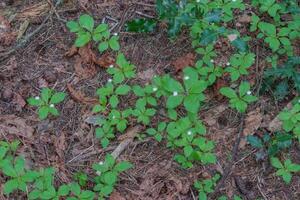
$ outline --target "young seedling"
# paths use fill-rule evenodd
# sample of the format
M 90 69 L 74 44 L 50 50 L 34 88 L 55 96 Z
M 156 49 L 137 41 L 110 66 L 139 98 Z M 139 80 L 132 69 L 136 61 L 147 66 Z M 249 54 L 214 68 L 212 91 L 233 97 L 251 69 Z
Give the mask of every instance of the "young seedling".
M 111 64 L 107 70 L 107 72 L 113 76 L 113 81 L 116 83 L 120 83 L 124 81 L 126 77 L 127 78 L 134 78 L 135 76 L 135 66 L 128 61 L 126 59 L 123 53 L 119 53 L 117 57 L 117 61 L 116 62 L 117 66 L 112 65 Z
M 230 106 L 240 112 L 243 113 L 245 112 L 247 108 L 249 103 L 255 102 L 257 99 L 257 97 L 252 95 L 252 93 L 250 89 L 250 84 L 247 82 L 242 82 L 239 87 L 239 91 L 238 94 L 232 89 L 229 87 L 224 87 L 220 89 L 220 93 L 225 96 L 229 98 Z
M 210 66 L 213 65 L 213 58 L 217 56 L 217 55 L 214 50 L 214 46 L 213 44 L 209 44 L 208 46 L 201 48 L 197 48 L 196 51 L 198 54 L 202 55 L 202 59 L 205 64 Z
M 134 166 L 130 163 L 126 161 L 124 161 L 117 163 L 116 162 L 112 155 L 108 154 L 107 154 L 104 161 L 93 165 L 93 169 L 97 171 L 101 175 L 96 176 L 94 179 L 96 185 L 94 187 L 94 191 L 100 192 L 99 193 L 99 200 L 103 200 L 111 194 L 117 181 L 119 174 L 133 167 Z
M 98 47 L 98 49 L 101 53 L 105 51 L 109 48 L 117 52 L 120 48 L 119 41 L 118 43 L 119 37 L 116 35 L 111 36 L 108 25 L 106 24 L 99 24 L 95 29 L 94 26 L 94 19 L 90 16 L 85 14 L 80 16 L 78 22 L 74 21 L 70 21 L 66 24 L 70 31 L 76 33 L 77 37 L 75 41 L 75 46 L 78 47 L 82 47 L 89 43 L 92 39 L 93 40 L 97 43 L 99 42 Z
M 51 114 L 55 116 L 57 116 L 59 115 L 59 111 L 55 108 L 55 105 L 63 101 L 66 95 L 65 93 L 61 92 L 56 92 L 53 90 L 49 88 L 43 88 L 41 92 L 41 96 L 31 97 L 27 99 L 27 101 L 29 104 L 30 105 L 38 107 L 38 114 L 40 119 L 42 120 L 47 118 L 49 114 Z
M 284 163 L 281 163 L 281 162 L 278 158 L 274 157 L 271 158 L 271 163 L 273 167 L 277 169 L 276 174 L 277 176 L 281 176 L 286 184 L 289 184 L 291 181 L 292 177 L 292 173 L 299 172 L 300 170 L 300 165 L 293 163 L 292 162 L 290 159 L 285 160 Z
M 283 123 L 282 128 L 287 132 L 293 132 L 295 136 L 298 140 L 300 143 L 300 102 L 298 102 L 291 108 L 293 109 L 288 110 L 286 109 L 281 112 L 280 111 L 279 118 Z
M 153 128 L 148 128 L 146 131 L 147 134 L 153 137 L 159 142 L 161 142 L 163 137 L 162 138 L 162 134 L 165 130 L 167 125 L 165 122 L 160 122 L 158 125 L 157 130 Z
M 103 120 L 99 120 L 99 122 L 98 122 L 100 126 L 95 129 L 96 138 L 100 139 L 100 142 L 103 148 L 106 148 L 109 144 L 111 139 L 112 139 L 115 137 L 114 133 L 114 129 L 110 121 L 102 119 Z
M 201 64 L 203 63 L 198 61 L 196 65 L 197 70 L 199 74 L 202 77 L 199 79 L 203 80 L 203 79 L 207 81 L 209 86 L 214 84 L 218 77 L 222 77 L 223 73 L 223 69 L 220 67 L 215 65 L 213 66 L 204 66 Z
M 233 81 L 234 81 L 238 80 L 241 75 L 247 75 L 248 73 L 247 69 L 254 63 L 255 59 L 254 60 L 255 56 L 253 53 L 242 53 L 238 54 L 234 54 L 230 59 L 229 65 L 230 66 L 226 67 L 225 71 L 230 73 L 231 79 Z
M 147 104 L 147 103 L 153 106 L 157 106 L 157 102 L 156 98 L 153 97 L 153 93 L 155 93 L 158 89 L 156 87 L 149 85 L 148 85 L 144 88 L 138 85 L 136 85 L 132 87 L 132 89 L 134 93 L 137 97 L 141 97 L 137 100 L 139 101 L 142 101 L 143 104 Z
M 148 125 L 150 122 L 150 118 L 154 116 L 156 112 L 156 110 L 152 108 L 146 108 L 146 106 L 145 102 L 141 101 L 137 101 L 136 104 L 136 106 L 132 113 L 133 116 L 137 117 L 137 122 L 141 122 L 145 125 Z
M 208 198 L 208 194 L 213 192 L 217 182 L 220 178 L 220 176 L 219 174 L 215 174 L 212 178 L 203 180 L 202 181 L 198 181 L 198 180 L 194 183 L 194 187 L 198 190 L 198 199 L 201 200 L 207 200 Z
M 122 133 L 124 132 L 127 127 L 128 122 L 127 118 L 131 115 L 132 115 L 132 109 L 127 109 L 123 111 L 114 110 L 113 109 L 109 115 L 110 124 L 116 126 L 116 129 Z
M 119 102 L 119 96 L 127 95 L 130 92 L 131 88 L 129 85 L 123 84 L 120 85 L 116 87 L 110 80 L 104 87 L 97 89 L 97 91 L 96 92 L 99 97 L 99 104 L 95 105 L 93 108 L 93 112 L 96 113 L 105 111 L 107 107 L 107 103 L 109 103 L 112 108 L 116 108 L 118 106 Z

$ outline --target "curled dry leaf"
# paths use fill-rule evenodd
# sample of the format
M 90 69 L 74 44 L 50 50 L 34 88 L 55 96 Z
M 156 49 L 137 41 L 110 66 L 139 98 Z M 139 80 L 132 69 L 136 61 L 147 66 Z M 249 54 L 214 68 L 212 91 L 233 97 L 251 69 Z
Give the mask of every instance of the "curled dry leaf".
M 240 148 L 244 148 L 246 144 L 246 140 L 245 137 L 249 135 L 253 135 L 258 129 L 259 128 L 260 128 L 262 121 L 263 118 L 261 112 L 260 113 L 260 108 L 256 108 L 256 109 L 248 113 L 245 119 L 245 126 L 243 130 L 243 137 L 240 143 Z
M 16 109 L 19 111 L 23 110 L 22 109 L 26 104 L 26 102 L 22 96 L 18 93 L 14 93 L 13 102 L 16 106 Z
M 34 129 L 30 126 L 26 124 L 26 120 L 24 118 L 18 117 L 14 115 L 0 115 L 0 133 L 6 134 L 15 135 L 31 139 L 33 135 L 34 131 Z
M 10 25 L 9 21 L 6 18 L 1 15 L 0 16 L 0 44 L 5 46 L 9 46 L 16 38 L 16 32 L 13 32 Z
M 173 62 L 172 61 L 172 65 L 174 65 L 176 72 L 178 72 L 185 68 L 185 67 L 190 66 L 194 66 L 195 64 L 196 55 L 193 53 L 187 53 L 187 54 L 183 56 L 178 58 Z
M 78 53 L 78 48 L 76 46 L 72 45 L 72 46 L 64 55 L 67 57 L 71 57 Z
M 26 6 L 24 9 L 19 12 L 18 13 L 16 17 L 19 20 L 25 20 L 32 19 L 43 16 L 43 15 L 47 14 L 50 9 L 50 5 L 46 1 L 42 1 L 42 2 L 37 3 L 30 6 Z
M 71 96 L 75 101 L 88 105 L 93 105 L 98 103 L 98 99 L 97 98 L 87 97 L 80 91 L 76 91 L 71 85 L 72 84 L 67 84 L 67 88 Z
M 127 200 L 123 197 L 122 197 L 120 193 L 116 191 L 115 191 L 110 195 L 109 200 Z
M 66 148 L 66 137 L 64 132 L 61 132 L 59 137 L 55 140 L 54 141 L 55 150 L 59 157 L 62 159 L 64 158 L 64 152 Z

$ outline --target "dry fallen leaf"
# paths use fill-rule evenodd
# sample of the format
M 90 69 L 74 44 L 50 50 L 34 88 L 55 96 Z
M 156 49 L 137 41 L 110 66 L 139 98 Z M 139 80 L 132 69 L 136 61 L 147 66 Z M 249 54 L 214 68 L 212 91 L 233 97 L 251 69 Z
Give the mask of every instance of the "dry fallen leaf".
M 245 125 L 243 131 L 243 137 L 240 143 L 240 148 L 244 148 L 246 144 L 246 140 L 245 137 L 252 135 L 260 128 L 262 121 L 263 118 L 261 112 L 260 113 L 260 108 L 256 108 L 256 109 L 248 113 L 245 119 Z
M 85 64 L 84 65 L 83 61 L 81 57 L 77 57 L 79 58 L 76 58 L 75 64 L 74 66 L 76 74 L 80 77 L 84 79 L 87 79 L 92 77 L 95 76 L 97 72 L 94 64 L 93 63 Z
M 231 42 L 237 39 L 238 35 L 237 37 L 237 34 L 230 34 L 228 35 L 227 36 L 227 37 L 229 40 Z
M 34 129 L 30 126 L 26 124 L 26 120 L 24 118 L 18 117 L 14 115 L 0 115 L 0 132 L 4 134 L 8 134 L 17 135 L 23 137 L 25 137 L 31 139 L 33 135 L 34 131 Z
M 251 16 L 250 16 L 246 14 L 243 15 L 238 17 L 238 22 L 243 23 L 250 23 L 251 21 Z
M 187 54 L 183 56 L 178 58 L 173 62 L 172 61 L 172 66 L 173 64 L 176 70 L 176 72 L 178 72 L 185 68 L 185 67 L 190 66 L 194 66 L 195 64 L 196 55 L 193 53 L 187 53 Z
M 146 70 L 138 73 L 137 77 L 138 77 L 142 80 L 148 82 L 155 76 L 155 72 L 154 69 L 150 68 Z
M 64 132 L 61 132 L 60 136 L 54 141 L 55 150 L 59 157 L 62 159 L 64 158 L 64 152 L 66 148 L 66 137 Z
M 32 19 L 43 16 L 43 15 L 47 14 L 50 9 L 50 7 L 49 3 L 45 1 L 41 1 L 41 2 L 34 4 L 30 6 L 26 6 L 24 9 L 19 12 L 18 13 L 16 17 L 19 20 L 25 20 Z
M 107 67 L 115 63 L 115 59 L 112 57 L 107 53 L 106 53 L 104 54 L 98 59 L 94 59 L 94 63 L 95 63 L 100 66 L 105 68 L 109 68 Z
M 87 97 L 80 91 L 76 91 L 70 84 L 67 84 L 67 88 L 71 96 L 74 100 L 84 104 L 91 105 L 96 104 L 98 103 L 98 99 L 97 98 Z
M 127 200 L 123 197 L 122 197 L 120 193 L 115 191 L 110 195 L 109 200 Z
M 17 106 L 17 110 L 21 111 L 24 106 L 26 105 L 26 101 L 24 99 L 20 94 L 16 93 L 14 93 L 14 95 L 13 100 L 12 100 L 15 105 Z
M 76 46 L 72 45 L 72 46 L 65 54 L 66 57 L 71 57 L 78 53 L 78 48 Z

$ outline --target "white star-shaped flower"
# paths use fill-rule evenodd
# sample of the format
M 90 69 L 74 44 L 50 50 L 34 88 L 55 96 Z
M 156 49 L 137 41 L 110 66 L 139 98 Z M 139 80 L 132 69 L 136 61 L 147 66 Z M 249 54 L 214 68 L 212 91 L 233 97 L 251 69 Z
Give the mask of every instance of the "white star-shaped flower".
M 214 63 L 214 60 L 212 59 L 209 61 L 212 63 Z
M 228 62 L 225 64 L 228 66 L 231 64 Z
M 117 118 L 113 115 L 112 118 L 113 119 Z
M 200 3 L 200 0 L 196 0 L 197 3 Z
M 178 94 L 177 90 L 176 92 L 175 90 L 173 93 L 173 96 L 177 96 Z
M 50 107 L 53 108 L 54 108 L 54 104 L 50 104 Z
M 247 95 L 251 95 L 253 93 L 251 91 L 247 91 Z
M 108 82 L 111 83 L 112 81 L 111 77 L 110 79 L 109 77 Z
M 38 96 L 36 96 L 35 99 L 38 100 L 41 98 Z
M 188 76 L 184 76 L 184 80 L 189 80 L 191 78 Z
M 300 103 L 300 99 L 299 98 L 298 103 Z
M 100 160 L 99 165 L 103 165 L 104 164 L 102 160 L 101 162 Z
M 187 135 L 192 135 L 192 131 L 189 130 L 187 133 Z
M 232 0 L 232 2 L 236 2 L 236 0 Z
M 109 68 L 113 68 L 115 66 L 111 64 L 110 66 L 109 64 Z
M 115 33 L 112 35 L 117 36 L 118 36 L 118 33 Z
M 153 90 L 155 92 L 159 89 L 157 87 L 153 87 L 152 91 Z

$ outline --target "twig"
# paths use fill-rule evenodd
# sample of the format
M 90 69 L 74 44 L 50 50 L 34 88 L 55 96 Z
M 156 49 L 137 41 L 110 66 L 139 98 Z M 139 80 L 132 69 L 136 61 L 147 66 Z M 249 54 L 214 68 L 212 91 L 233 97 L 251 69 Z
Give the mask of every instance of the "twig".
M 219 191 L 224 184 L 226 180 L 230 174 L 233 166 L 237 158 L 239 145 L 241 140 L 243 130 L 244 126 L 244 124 L 245 114 L 242 114 L 241 119 L 241 121 L 238 134 L 233 148 L 232 151 L 232 159 L 225 169 L 224 172 L 224 173 L 221 179 L 217 184 L 214 191 L 210 196 L 214 196 L 215 194 L 219 192 Z M 213 199 L 212 197 L 211 199 Z

